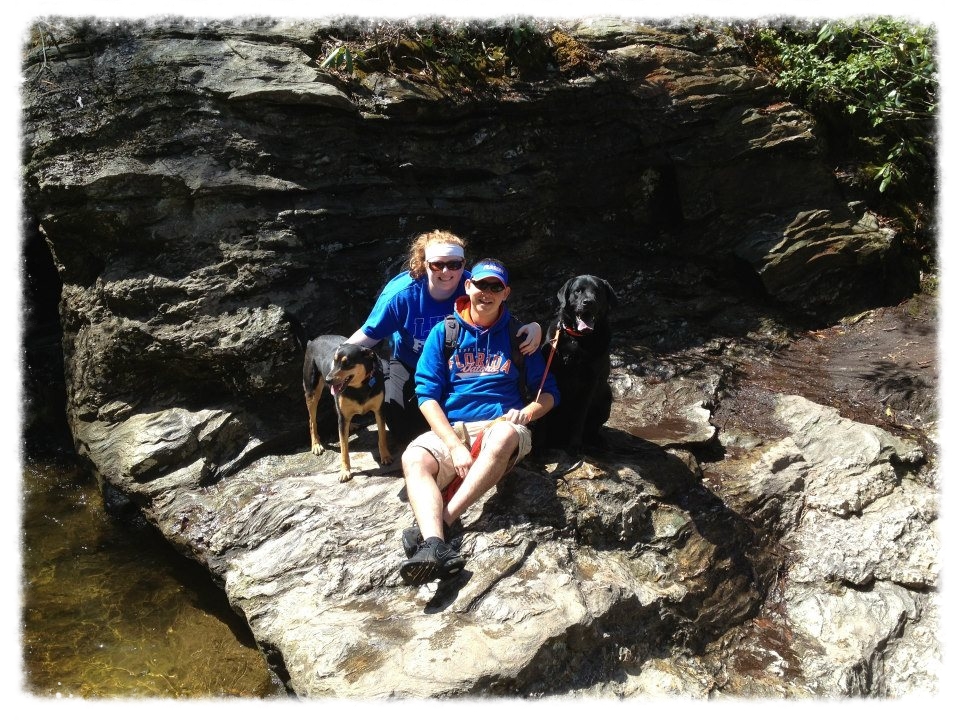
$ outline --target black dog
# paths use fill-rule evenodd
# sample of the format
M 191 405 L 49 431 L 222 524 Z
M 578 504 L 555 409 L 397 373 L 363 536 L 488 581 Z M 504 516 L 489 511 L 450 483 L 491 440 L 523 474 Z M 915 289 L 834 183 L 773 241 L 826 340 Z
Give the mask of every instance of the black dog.
M 337 413 L 341 461 L 340 482 L 350 480 L 349 436 L 351 419 L 355 416 L 372 411 L 376 419 L 378 434 L 378 447 L 381 464 L 389 464 L 393 461 L 387 445 L 386 429 L 381 412 L 384 396 L 384 376 L 380 360 L 374 351 L 355 344 L 346 343 L 346 337 L 335 335 L 322 335 L 307 343 L 303 368 L 303 386 L 309 415 L 311 451 L 318 456 L 324 449 L 317 435 L 316 424 L 317 407 L 324 387 L 329 385 Z
M 545 447 L 563 447 L 573 454 L 579 454 L 584 444 L 602 446 L 599 430 L 609 418 L 612 402 L 612 393 L 609 386 L 611 329 L 609 322 L 609 311 L 619 303 L 615 293 L 607 280 L 591 275 L 581 275 L 568 280 L 558 292 L 559 313 L 549 326 L 542 349 L 547 358 L 554 352 L 550 368 L 556 379 L 560 394 L 560 404 L 538 421 L 536 442 Z M 555 339 L 556 350 L 551 349 Z

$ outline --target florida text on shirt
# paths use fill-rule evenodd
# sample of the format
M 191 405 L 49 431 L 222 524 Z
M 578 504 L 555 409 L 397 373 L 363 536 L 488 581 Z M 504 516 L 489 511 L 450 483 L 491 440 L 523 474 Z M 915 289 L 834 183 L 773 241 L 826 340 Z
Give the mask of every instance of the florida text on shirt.
M 461 350 L 450 357 L 450 368 L 455 369 L 457 377 L 461 378 L 501 373 L 507 376 L 512 366 L 512 359 L 505 359 L 504 354 L 499 351 L 489 354 L 483 351 Z

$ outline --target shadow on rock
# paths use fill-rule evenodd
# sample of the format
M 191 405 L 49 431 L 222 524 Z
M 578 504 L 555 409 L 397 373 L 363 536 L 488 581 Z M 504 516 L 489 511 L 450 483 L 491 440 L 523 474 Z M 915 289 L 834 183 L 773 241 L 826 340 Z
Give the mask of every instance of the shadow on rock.
M 424 610 L 426 614 L 442 613 L 454 604 L 460 593 L 467 586 L 474 574 L 468 570 L 464 569 L 453 577 L 439 582 L 435 594 L 426 604 Z
M 652 553 L 662 559 L 664 576 L 689 588 L 677 605 L 672 607 L 686 646 L 697 649 L 731 626 L 756 614 L 777 567 L 771 551 L 760 546 L 760 539 L 752 526 L 702 483 L 702 474 L 696 454 L 684 448 L 665 448 L 609 426 L 603 430 L 606 449 L 575 459 L 560 451 L 538 457 L 549 475 L 531 473 L 522 483 L 506 483 L 497 494 L 497 503 L 490 508 L 505 508 L 573 535 L 578 545 L 587 545 L 598 551 L 625 551 L 634 558 Z

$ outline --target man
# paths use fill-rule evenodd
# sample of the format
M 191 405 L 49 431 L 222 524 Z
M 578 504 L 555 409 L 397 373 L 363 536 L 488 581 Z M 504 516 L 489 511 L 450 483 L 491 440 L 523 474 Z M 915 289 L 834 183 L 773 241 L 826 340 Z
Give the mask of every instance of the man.
M 457 343 L 450 353 L 445 350 L 446 326 L 441 322 L 430 331 L 416 368 L 415 379 L 419 407 L 431 430 L 414 439 L 403 454 L 402 461 L 408 497 L 419 528 L 404 532 L 404 545 L 409 558 L 401 565 L 400 574 L 406 584 L 417 585 L 454 575 L 464 567 L 464 559 L 448 544 L 450 528 L 471 505 L 498 482 L 531 448 L 530 422 L 545 414 L 560 401 L 554 377 L 546 373 L 544 356 L 536 352 L 524 361 L 527 388 L 543 387 L 537 398 L 525 403 L 520 390 L 519 373 L 511 358 L 510 316 L 505 304 L 511 292 L 506 267 L 496 259 L 483 259 L 474 266 L 465 285 L 466 295 L 456 299 L 454 316 L 459 326 Z M 465 438 L 453 428 L 455 423 Z

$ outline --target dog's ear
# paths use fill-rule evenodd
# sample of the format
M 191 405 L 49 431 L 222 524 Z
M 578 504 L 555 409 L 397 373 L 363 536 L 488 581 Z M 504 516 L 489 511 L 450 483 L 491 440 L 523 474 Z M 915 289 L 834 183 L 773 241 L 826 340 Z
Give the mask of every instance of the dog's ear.
M 598 278 L 606 290 L 608 303 L 609 307 L 614 307 L 618 306 L 619 302 L 618 298 L 612 286 L 606 279 Z
M 362 357 L 365 365 L 368 370 L 373 370 L 375 367 L 375 363 L 380 362 L 376 353 L 372 348 L 362 347 Z
M 576 278 L 569 278 L 565 283 L 558 291 L 557 296 L 561 309 L 566 305 L 566 297 L 568 289 L 575 279 Z

